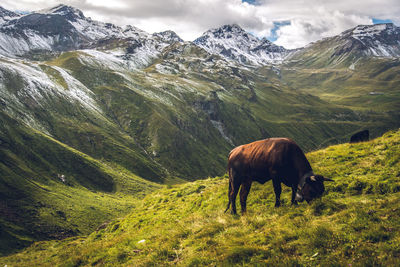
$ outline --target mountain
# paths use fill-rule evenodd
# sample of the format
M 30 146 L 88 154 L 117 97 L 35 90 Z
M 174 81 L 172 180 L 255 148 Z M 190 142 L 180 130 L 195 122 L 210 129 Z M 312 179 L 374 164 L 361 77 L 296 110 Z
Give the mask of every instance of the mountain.
M 0 25 L 10 20 L 15 19 L 20 16 L 20 15 L 16 13 L 5 9 L 1 7 L 0 8 Z
M 193 41 L 195 44 L 203 48 L 210 53 L 221 55 L 228 59 L 234 60 L 243 64 L 250 64 L 261 65 L 281 62 L 289 53 L 289 51 L 280 46 L 275 45 L 265 38 L 260 40 L 251 34 L 245 31 L 239 26 L 236 24 L 231 25 L 225 25 L 219 28 L 209 30 L 200 37 Z
M 142 266 L 289 266 L 328 266 L 332 265 L 345 266 L 351 265 L 362 266 L 398 266 L 400 205 L 399 157 L 400 143 L 400 131 L 396 130 L 369 142 L 354 144 L 345 144 L 333 146 L 306 155 L 315 171 L 333 179 L 330 183 L 326 182 L 324 195 L 310 204 L 302 203 L 295 207 L 290 205 L 290 188 L 283 186 L 282 206 L 274 209 L 274 193 L 271 181 L 263 185 L 253 183 L 248 199 L 247 214 L 239 217 L 224 212 L 227 202 L 228 176 L 207 179 L 161 189 L 147 195 L 145 199 L 139 201 L 128 215 L 123 218 L 117 218 L 88 235 L 57 241 L 39 242 L 18 254 L 0 258 L 0 265 L 19 266 L 38 266 L 44 263 L 50 266 L 69 265 L 91 266 L 95 265 Z
M 400 27 L 396 27 L 391 23 L 386 23 L 388 24 L 364 25 L 358 26 L 343 33 L 339 36 L 348 41 L 337 50 L 335 55 L 341 56 L 339 55 L 353 51 L 361 51 L 365 56 L 386 57 L 400 57 Z
M 28 14 L 6 22 L 0 26 L 0 54 L 7 56 L 19 56 L 28 57 L 37 54 L 74 50 L 78 49 L 102 47 L 118 42 L 122 42 L 126 43 L 140 55 L 138 61 L 146 64 L 159 53 L 162 49 L 173 41 L 182 41 L 174 32 L 166 32 L 156 35 L 156 39 L 151 35 L 133 26 L 129 26 L 122 28 L 109 23 L 98 22 L 84 16 L 80 10 L 66 5 L 59 5 L 53 8 L 42 10 Z
M 152 36 L 156 36 L 162 39 L 166 42 L 171 44 L 177 42 L 184 42 L 175 32 L 168 30 L 166 31 L 152 34 L 154 35 Z
M 299 66 L 300 65 L 318 67 L 333 66 L 331 67 L 344 66 L 355 68 L 359 59 L 372 57 L 387 58 L 400 58 L 400 28 L 390 23 L 385 24 L 369 25 L 361 25 L 343 32 L 339 35 L 321 40 L 311 44 L 295 52 L 288 58 L 288 62 L 293 62 L 293 65 Z
M 292 138 L 306 151 L 347 141 L 352 134 L 363 129 L 369 129 L 373 138 L 390 129 L 400 127 L 399 59 L 359 54 L 361 63 L 352 68 L 347 64 L 337 65 L 326 63 L 324 51 L 313 45 L 303 50 L 313 52 L 320 65 L 309 62 L 310 57 L 297 51 L 289 51 L 246 33 L 238 25 L 227 25 L 218 30 L 210 30 L 203 44 L 209 44 L 215 51 L 194 42 L 184 42 L 172 31 L 149 34 L 133 26 L 121 27 L 92 20 L 73 7 L 61 5 L 53 8 L 15 17 L 0 26 L 0 208 L 1 220 L 0 253 L 9 253 L 34 241 L 89 233 L 104 221 L 128 212 L 143 196 L 165 184 L 174 184 L 223 174 L 226 170 L 226 156 L 234 146 L 273 136 L 284 136 Z M 332 62 L 339 61 L 341 56 L 333 55 Z
M 384 110 L 388 114 L 393 114 L 399 107 L 399 100 L 398 88 L 400 84 L 400 32 L 400 28 L 390 23 L 385 24 L 357 26 L 344 32 L 339 35 L 321 40 L 311 44 L 304 48 L 292 53 L 280 67 L 279 79 L 300 92 L 312 94 L 328 102 L 342 105 L 374 110 Z M 395 115 L 394 119 L 399 120 L 399 116 Z

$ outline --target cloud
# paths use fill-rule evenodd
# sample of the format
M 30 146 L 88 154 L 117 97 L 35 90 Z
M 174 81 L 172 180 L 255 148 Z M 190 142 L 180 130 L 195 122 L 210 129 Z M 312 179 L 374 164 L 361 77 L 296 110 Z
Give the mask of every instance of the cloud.
M 35 10 L 51 7 L 61 3 L 73 6 L 82 10 L 86 16 L 90 16 L 94 19 L 112 23 L 122 26 L 130 24 L 151 33 L 166 30 L 173 30 L 185 40 L 192 40 L 198 37 L 208 29 L 218 27 L 225 24 L 237 23 L 245 29 L 259 37 L 269 37 L 276 39 L 276 43 L 289 48 L 304 46 L 308 43 L 325 37 L 334 35 L 359 24 L 372 24 L 372 18 L 381 19 L 388 19 L 400 26 L 400 2 L 396 0 L 363 0 L 362 2 L 349 0 L 248 0 L 244 1 L 238 0 L 117 0 L 113 1 L 97 0 L 66 0 L 62 1 L 54 0 L 3 0 L 1 6 L 13 10 Z
M 315 17 L 298 18 L 292 19 L 290 25 L 281 26 L 277 33 L 277 39 L 275 43 L 283 46 L 287 48 L 295 48 L 304 46 L 311 42 L 319 40 L 323 38 L 336 35 L 354 26 L 359 25 L 372 24 L 372 19 L 366 17 L 354 15 L 347 15 L 338 11 L 331 12 L 321 9 L 315 12 Z

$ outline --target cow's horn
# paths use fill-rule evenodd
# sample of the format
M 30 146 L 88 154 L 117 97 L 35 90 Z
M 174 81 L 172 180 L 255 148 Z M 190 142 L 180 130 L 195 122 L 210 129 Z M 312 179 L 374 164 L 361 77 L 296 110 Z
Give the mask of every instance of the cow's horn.
M 316 181 L 316 177 L 313 175 L 311 176 L 310 177 L 311 181 L 315 182 Z

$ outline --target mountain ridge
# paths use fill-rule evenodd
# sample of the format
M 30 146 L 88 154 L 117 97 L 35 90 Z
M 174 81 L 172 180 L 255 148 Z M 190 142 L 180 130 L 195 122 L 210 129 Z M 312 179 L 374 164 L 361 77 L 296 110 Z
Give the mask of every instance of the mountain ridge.
M 152 35 L 158 37 L 158 42 L 166 41 L 167 43 L 184 41 L 175 33 L 171 31 L 149 34 L 135 27 L 127 25 L 123 28 L 112 24 L 94 21 L 84 16 L 83 12 L 71 6 L 61 4 L 52 8 L 44 9 L 24 15 L 17 14 L 2 8 L 2 14 L 8 14 L 12 19 L 2 22 L 2 34 L 3 44 L 0 47 L 3 55 L 22 55 L 32 50 L 48 50 L 65 51 L 93 46 L 97 42 L 104 39 L 121 39 L 132 38 L 141 43 L 148 42 Z M 213 54 L 217 54 L 242 64 L 251 65 L 280 64 L 286 60 L 291 60 L 292 55 L 309 47 L 312 43 L 303 48 L 288 50 L 271 42 L 265 38 L 260 39 L 245 31 L 238 24 L 230 24 L 208 30 L 192 42 Z M 345 31 L 338 35 L 326 38 L 317 42 L 333 38 L 350 38 L 354 41 L 346 41 L 333 55 L 339 56 L 350 49 L 364 50 L 365 56 L 398 57 L 400 53 L 400 45 L 397 40 L 400 30 L 390 22 L 385 24 L 361 25 Z M 42 30 L 42 35 L 36 35 L 36 42 L 40 43 L 34 47 L 32 32 L 26 32 L 21 28 L 37 23 L 41 24 L 35 28 L 31 28 L 32 31 Z M 4 44 L 5 40 L 16 44 L 23 41 L 25 48 L 13 49 Z M 62 27 L 64 34 L 56 38 L 49 36 L 61 33 L 53 28 L 53 24 L 57 24 Z M 17 32 L 13 34 L 12 27 L 17 27 Z M 20 37 L 12 39 L 9 34 Z M 53 18 L 44 17 L 40 15 L 54 16 Z M 170 37 L 165 39 L 166 32 Z M 65 39 L 63 44 L 59 39 Z M 71 32 L 65 35 L 66 30 Z M 160 52 L 162 48 L 156 50 Z

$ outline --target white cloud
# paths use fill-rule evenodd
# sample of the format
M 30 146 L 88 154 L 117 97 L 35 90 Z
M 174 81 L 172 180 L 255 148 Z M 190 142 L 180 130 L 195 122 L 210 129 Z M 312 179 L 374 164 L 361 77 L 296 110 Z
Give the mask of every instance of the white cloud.
M 315 16 L 308 18 L 296 18 L 291 20 L 291 24 L 289 25 L 282 26 L 277 32 L 278 37 L 275 43 L 283 46 L 287 48 L 295 48 L 307 45 L 308 43 L 316 41 L 326 37 L 333 36 L 357 25 L 373 24 L 371 18 L 354 15 L 346 15 L 338 11 L 330 12 L 323 9 L 315 10 Z
M 1 6 L 13 10 L 36 10 L 51 7 L 61 3 L 73 6 L 82 10 L 86 16 L 90 16 L 94 19 L 113 23 L 121 26 L 129 24 L 140 28 L 151 33 L 166 30 L 173 30 L 185 40 L 192 40 L 199 36 L 206 30 L 226 24 L 236 23 L 260 37 L 270 35 L 275 21 L 290 21 L 290 25 L 284 25 L 277 32 L 278 38 L 276 43 L 289 48 L 304 46 L 308 43 L 325 37 L 334 35 L 359 24 L 372 24 L 372 18 L 389 19 L 400 25 L 400 2 L 396 0 L 366 0 L 360 1 L 350 0 L 258 0 L 256 5 L 244 3 L 240 0 L 118 0 L 114 1 L 96 0 L 66 0 L 62 1 L 54 0 L 3 0 Z

